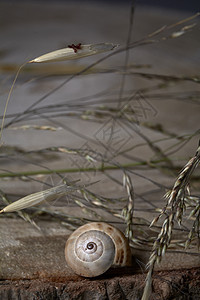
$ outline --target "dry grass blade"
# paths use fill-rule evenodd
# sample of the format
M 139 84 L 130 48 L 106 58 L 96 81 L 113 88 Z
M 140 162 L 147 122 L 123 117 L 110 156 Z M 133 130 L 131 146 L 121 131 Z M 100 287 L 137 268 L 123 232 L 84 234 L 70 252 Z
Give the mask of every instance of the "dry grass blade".
M 20 125 L 22 126 L 11 127 L 8 129 L 17 130 L 27 130 L 31 129 L 40 130 L 57 131 L 63 129 L 60 127 L 56 127 L 44 125 L 40 126 L 41 125 Z

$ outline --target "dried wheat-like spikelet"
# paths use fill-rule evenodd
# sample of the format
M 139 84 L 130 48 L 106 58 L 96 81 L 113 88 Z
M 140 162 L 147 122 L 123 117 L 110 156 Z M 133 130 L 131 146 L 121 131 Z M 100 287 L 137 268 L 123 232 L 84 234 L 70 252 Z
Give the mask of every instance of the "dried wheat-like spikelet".
M 61 49 L 51 52 L 48 53 L 38 57 L 28 62 L 31 63 L 35 63 L 52 62 L 68 60 L 81 58 L 83 57 L 97 54 L 113 50 L 114 49 L 118 46 L 111 43 L 101 43 L 97 44 L 81 45 L 80 43 L 77 45 L 73 45 L 75 44 L 70 45 L 66 48 Z
M 31 194 L 24 197 L 8 205 L 3 209 L 0 212 L 1 213 L 13 212 L 17 211 L 30 207 L 38 205 L 45 201 L 50 201 L 55 199 L 59 197 L 60 196 L 67 194 L 72 188 L 71 187 L 66 185 L 67 184 L 63 184 L 46 190 Z
M 127 191 L 128 197 L 128 203 L 126 207 L 122 210 L 122 214 L 126 222 L 127 226 L 125 233 L 128 238 L 128 239 L 132 240 L 133 236 L 132 225 L 133 221 L 134 203 L 134 191 L 131 179 L 126 173 L 124 173 L 123 180 L 123 184 L 125 187 Z
M 174 185 L 172 189 L 166 196 L 168 198 L 167 203 L 159 215 L 152 221 L 151 226 L 157 222 L 161 216 L 166 215 L 160 232 L 153 246 L 152 252 L 147 266 L 149 270 L 147 275 L 145 288 L 143 294 L 142 300 L 148 300 L 150 296 L 151 292 L 152 273 L 153 273 L 155 262 L 159 263 L 161 260 L 170 244 L 171 240 L 172 232 L 175 218 L 180 225 L 182 221 L 183 214 L 186 209 L 185 201 L 190 177 L 194 170 L 198 165 L 200 161 L 200 142 L 197 151 L 194 157 L 192 157 L 184 167 L 177 178 Z M 200 209 L 198 205 L 192 213 L 197 214 L 196 220 L 193 225 L 193 229 L 189 232 L 188 245 L 192 238 L 194 233 L 199 227 L 199 223 Z

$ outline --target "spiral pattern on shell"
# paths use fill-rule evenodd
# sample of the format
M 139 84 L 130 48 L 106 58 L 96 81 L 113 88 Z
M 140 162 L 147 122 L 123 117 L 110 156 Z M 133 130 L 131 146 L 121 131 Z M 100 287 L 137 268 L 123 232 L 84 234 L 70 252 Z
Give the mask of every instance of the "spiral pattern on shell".
M 86 277 L 93 277 L 98 276 L 102 274 L 108 270 L 112 265 L 119 266 L 127 266 L 131 265 L 131 251 L 127 240 L 122 232 L 118 229 L 108 224 L 101 222 L 95 222 L 93 223 L 89 223 L 80 227 L 75 231 L 71 234 L 66 243 L 65 252 L 65 256 L 68 266 L 77 274 Z

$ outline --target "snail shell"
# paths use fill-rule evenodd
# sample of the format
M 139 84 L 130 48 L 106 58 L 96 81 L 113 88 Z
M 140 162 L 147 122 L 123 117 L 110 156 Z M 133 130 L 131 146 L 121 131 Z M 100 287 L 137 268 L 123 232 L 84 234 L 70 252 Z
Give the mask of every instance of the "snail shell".
M 129 246 L 128 241 L 122 232 L 118 229 L 108 224 L 101 222 L 95 222 L 93 223 L 89 223 L 80 227 L 75 231 L 71 234 L 66 243 L 65 250 L 65 258 L 69 267 L 77 274 L 86 277 L 93 277 L 98 276 L 102 274 L 108 270 L 112 266 L 131 266 L 131 251 Z

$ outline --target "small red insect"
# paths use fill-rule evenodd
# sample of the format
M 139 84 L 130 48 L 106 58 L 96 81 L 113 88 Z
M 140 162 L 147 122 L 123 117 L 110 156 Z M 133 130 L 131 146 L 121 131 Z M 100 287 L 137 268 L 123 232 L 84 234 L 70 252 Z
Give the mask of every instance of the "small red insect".
M 80 43 L 76 45 L 74 44 L 68 45 L 68 47 L 73 49 L 76 54 L 78 49 L 79 51 L 81 48 L 81 43 Z

